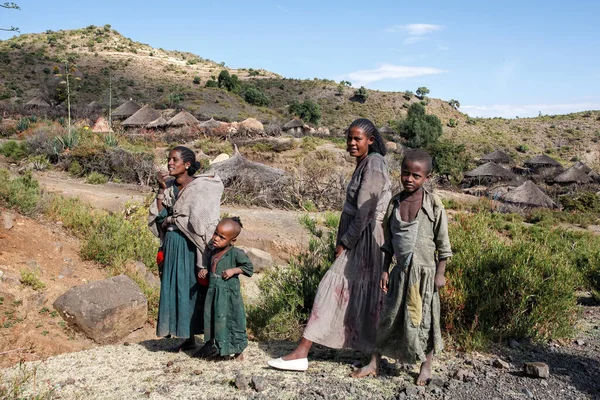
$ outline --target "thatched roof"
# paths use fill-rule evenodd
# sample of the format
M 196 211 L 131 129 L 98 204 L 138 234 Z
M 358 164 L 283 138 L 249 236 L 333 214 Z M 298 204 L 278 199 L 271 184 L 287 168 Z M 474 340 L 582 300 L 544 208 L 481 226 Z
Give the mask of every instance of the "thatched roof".
M 544 207 L 551 208 L 556 207 L 556 205 L 549 196 L 546 195 L 540 188 L 530 181 L 526 181 L 526 182 L 501 196 L 501 200 L 507 202 L 528 207 Z
M 101 116 L 97 120 L 91 130 L 96 133 L 109 133 L 114 132 L 108 123 L 108 122 L 105 118 Z
M 493 162 L 499 164 L 511 164 L 513 163 L 513 159 L 506 153 L 501 150 L 497 150 L 493 152 L 485 155 L 481 157 L 480 161 L 483 162 Z
M 35 107 L 50 107 L 50 104 L 47 102 L 42 98 L 38 96 L 39 97 L 35 97 L 28 102 L 27 101 L 26 106 Z
M 150 123 L 162 116 L 161 115 L 160 111 L 154 109 L 147 105 L 140 109 L 131 116 L 121 123 L 122 126 L 145 126 Z
M 120 106 L 113 110 L 112 115 L 114 117 L 122 118 L 126 118 L 131 116 L 141 109 L 141 106 L 136 103 L 133 101 L 129 100 L 124 103 Z
M 242 128 L 249 132 L 264 132 L 264 128 L 262 123 L 259 121 L 253 118 L 248 118 L 240 123 L 240 128 Z
M 562 166 L 559 162 L 544 154 L 539 155 L 535 156 L 534 157 L 528 160 L 524 163 L 527 166 L 533 167 L 550 166 Z
M 148 124 L 147 123 L 146 128 L 160 128 L 165 126 L 168 124 L 166 119 L 162 116 L 160 116 L 160 117 L 152 121 Z
M 579 169 L 575 167 L 571 167 L 564 172 L 555 177 L 554 177 L 553 181 L 559 183 L 567 183 L 565 184 L 574 183 L 588 183 L 593 180 L 589 176 Z
M 300 119 L 294 118 L 284 125 L 282 128 L 284 131 L 296 128 L 301 128 L 305 125 L 304 124 Z
M 580 161 L 577 161 L 573 166 L 573 168 L 576 168 L 585 173 L 589 175 L 592 170 L 589 166 L 584 163 Z
M 507 179 L 507 180 L 516 178 L 515 174 L 508 170 L 493 162 L 489 162 L 476 168 L 473 170 L 466 173 L 465 172 L 465 176 L 473 178 L 476 177 L 491 177 L 503 179 Z
M 86 105 L 86 109 L 89 110 L 102 110 L 102 106 L 99 102 L 95 101 L 93 101 Z
M 212 118 L 211 119 L 200 123 L 200 127 L 208 129 L 218 128 L 223 124 L 219 121 L 217 121 Z
M 196 125 L 200 123 L 193 115 L 183 109 L 181 112 L 180 112 L 168 121 L 167 124 L 172 127 L 178 126 L 191 125 Z

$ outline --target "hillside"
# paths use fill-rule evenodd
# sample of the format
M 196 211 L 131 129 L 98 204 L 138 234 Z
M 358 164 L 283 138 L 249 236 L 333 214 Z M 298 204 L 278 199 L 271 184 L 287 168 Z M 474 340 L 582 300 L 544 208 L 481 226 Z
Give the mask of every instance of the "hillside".
M 255 117 L 265 122 L 285 123 L 290 117 L 286 107 L 295 100 L 311 99 L 320 105 L 322 113 L 320 124 L 339 134 L 356 117 L 368 117 L 381 126 L 405 116 L 409 104 L 421 100 L 414 96 L 407 100 L 402 92 L 368 91 L 368 99 L 363 103 L 354 97 L 355 88 L 347 87 L 339 94 L 337 82 L 321 79 L 307 80 L 287 79 L 266 70 L 249 68 L 233 69 L 190 53 L 157 49 L 124 37 L 109 26 L 100 27 L 92 26 L 83 29 L 22 35 L 0 42 L 0 102 L 21 104 L 38 95 L 48 98 L 56 97 L 57 81 L 55 74 L 64 72 L 63 60 L 67 59 L 76 66 L 75 76 L 79 87 L 73 101 L 78 107 L 95 100 L 108 107 L 109 69 L 112 76 L 113 107 L 130 98 L 160 108 L 184 108 L 203 118 L 213 117 L 228 121 Z M 499 147 L 512 153 L 519 161 L 543 151 L 565 162 L 578 159 L 594 165 L 600 165 L 598 145 L 600 138 L 600 112 L 594 111 L 567 115 L 520 119 L 490 119 L 470 118 L 451 107 L 445 100 L 428 98 L 426 111 L 438 116 L 444 126 L 445 137 L 466 145 L 468 151 L 475 157 Z M 204 87 L 207 80 L 217 76 L 224 69 L 261 88 L 270 98 L 270 107 L 256 107 L 247 103 L 238 95 L 222 89 Z M 458 124 L 452 128 L 451 118 Z

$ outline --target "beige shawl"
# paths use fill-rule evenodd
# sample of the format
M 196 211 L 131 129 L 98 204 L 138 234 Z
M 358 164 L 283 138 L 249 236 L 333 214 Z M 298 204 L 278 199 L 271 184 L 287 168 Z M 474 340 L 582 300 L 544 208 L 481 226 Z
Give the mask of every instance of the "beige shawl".
M 175 201 L 174 192 L 174 181 L 169 182 L 167 188 L 164 193 L 165 197 L 162 202 L 164 207 L 173 207 L 173 220 L 177 228 L 197 247 L 198 265 L 202 262 L 204 250 L 211 238 L 220 218 L 220 202 L 224 189 L 224 185 L 219 177 L 211 175 L 198 175 L 179 193 L 179 197 Z M 155 199 L 150 206 L 148 224 L 153 234 L 160 238 L 162 244 L 165 232 L 156 222 L 159 212 Z

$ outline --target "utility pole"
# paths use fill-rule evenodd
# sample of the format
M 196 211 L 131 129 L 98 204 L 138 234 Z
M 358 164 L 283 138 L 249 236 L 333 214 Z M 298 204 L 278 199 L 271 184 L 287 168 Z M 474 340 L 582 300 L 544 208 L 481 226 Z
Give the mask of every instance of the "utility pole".
M 66 78 L 67 96 L 68 116 L 68 129 L 69 135 L 71 132 L 71 113 L 70 96 L 69 75 L 69 71 L 68 62 L 69 61 L 65 60 L 65 70 Z
M 112 127 L 112 72 L 109 68 L 109 120 L 108 122 L 110 127 Z

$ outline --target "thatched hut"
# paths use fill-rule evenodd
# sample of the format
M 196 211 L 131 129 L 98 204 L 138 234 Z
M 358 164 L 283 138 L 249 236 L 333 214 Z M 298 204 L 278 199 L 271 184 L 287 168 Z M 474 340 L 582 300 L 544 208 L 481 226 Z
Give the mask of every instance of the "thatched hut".
M 47 108 L 51 107 L 49 103 L 45 101 L 42 97 L 37 96 L 33 98 L 24 105 L 30 108 Z
M 529 168 L 533 169 L 546 168 L 551 168 L 562 167 L 561 163 L 544 154 L 534 156 L 534 157 L 526 161 L 525 161 L 524 165 Z
M 120 124 L 124 127 L 144 127 L 155 120 L 162 116 L 161 115 L 160 111 L 154 109 L 147 105 L 140 109 Z
M 497 164 L 505 164 L 509 165 L 514 163 L 514 161 L 510 155 L 501 150 L 497 150 L 493 152 L 485 155 L 480 158 L 480 163 L 482 164 L 490 162 L 493 162 Z
M 571 167 L 576 168 L 588 175 L 592 172 L 592 168 L 591 168 L 587 165 L 584 163 L 580 161 L 578 161 Z
M 151 129 L 158 129 L 166 127 L 167 125 L 168 124 L 166 119 L 162 116 L 160 116 L 160 117 L 152 121 L 146 125 L 146 128 Z
M 582 184 L 589 183 L 593 180 L 589 176 L 579 169 L 573 166 L 562 173 L 553 178 L 553 182 L 565 185 L 576 184 Z
M 86 112 L 101 112 L 102 110 L 102 106 L 99 102 L 95 101 L 93 101 L 88 104 L 85 107 Z
M 513 180 L 517 177 L 512 172 L 493 162 L 489 162 L 476 168 L 473 170 L 465 173 L 465 183 L 474 184 L 491 184 L 500 181 L 508 181 Z
M 299 135 L 303 134 L 304 130 L 304 124 L 301 119 L 294 118 L 288 122 L 282 127 L 282 131 L 286 133 L 287 134 L 295 135 Z
M 170 119 L 166 124 L 170 127 L 193 126 L 201 124 L 193 115 L 186 111 L 183 110 Z
M 101 116 L 97 120 L 93 126 L 91 130 L 95 133 L 112 133 L 113 131 L 108 122 L 105 118 Z
M 133 101 L 129 100 L 124 103 L 112 111 L 112 117 L 118 119 L 125 119 L 130 117 L 142 108 L 142 107 Z
M 249 118 L 239 123 L 238 133 L 253 134 L 260 134 L 264 133 L 264 128 L 263 124 L 259 121 L 253 118 Z
M 222 122 L 214 120 L 214 118 L 212 118 L 208 120 L 200 123 L 199 127 L 206 129 L 213 129 L 220 128 L 223 124 Z
M 537 207 L 554 208 L 556 205 L 549 196 L 548 196 L 536 185 L 531 181 L 527 181 L 519 186 L 510 190 L 500 197 L 500 200 L 522 207 Z

